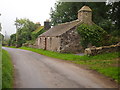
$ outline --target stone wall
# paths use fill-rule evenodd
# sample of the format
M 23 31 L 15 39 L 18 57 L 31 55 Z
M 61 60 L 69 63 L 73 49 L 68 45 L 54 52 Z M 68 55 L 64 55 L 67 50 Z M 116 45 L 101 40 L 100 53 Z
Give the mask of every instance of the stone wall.
M 45 37 L 39 37 L 37 40 L 37 44 L 35 44 L 39 47 L 37 48 L 44 49 L 45 49 Z
M 35 44 L 24 43 L 23 45 L 22 43 L 22 46 L 34 48 L 38 48 L 39 47 Z
M 38 37 L 36 41 L 36 45 L 38 48 L 47 50 L 59 52 L 66 53 L 77 53 L 84 52 L 84 50 L 82 46 L 80 44 L 80 37 L 78 33 L 77 32 L 76 27 L 75 27 L 71 29 L 65 33 L 59 36 L 53 37 Z
M 46 45 L 46 50 L 55 51 L 59 52 L 60 42 L 60 41 L 59 37 L 47 37 L 46 40 L 47 38 Z
M 60 38 L 58 37 L 52 37 L 51 40 L 52 41 L 51 44 L 51 51 L 55 51 L 60 52 Z
M 79 53 L 84 51 L 81 45 L 80 44 L 80 37 L 76 30 L 76 27 L 73 28 L 65 33 L 61 35 L 61 41 L 60 52 L 65 53 Z
M 39 48 L 35 45 L 28 45 L 27 47 L 35 48 Z
M 38 46 L 38 48 L 48 50 L 55 51 L 59 52 L 60 46 L 60 38 L 58 37 L 38 37 L 36 41 L 36 46 Z
M 120 41 L 118 44 L 114 45 L 107 46 L 99 47 L 94 47 L 94 46 L 91 48 L 86 48 L 85 50 L 85 54 L 88 55 L 95 55 L 103 53 L 115 52 L 120 51 Z

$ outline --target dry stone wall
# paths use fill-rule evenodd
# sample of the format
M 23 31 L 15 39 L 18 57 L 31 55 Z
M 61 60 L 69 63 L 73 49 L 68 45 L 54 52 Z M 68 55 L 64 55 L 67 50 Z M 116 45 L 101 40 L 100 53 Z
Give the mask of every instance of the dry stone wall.
M 85 50 L 85 54 L 88 55 L 95 55 L 103 53 L 116 52 L 120 51 L 120 41 L 119 43 L 115 45 L 105 46 L 101 47 L 97 47 L 93 46 L 92 48 L 86 48 Z

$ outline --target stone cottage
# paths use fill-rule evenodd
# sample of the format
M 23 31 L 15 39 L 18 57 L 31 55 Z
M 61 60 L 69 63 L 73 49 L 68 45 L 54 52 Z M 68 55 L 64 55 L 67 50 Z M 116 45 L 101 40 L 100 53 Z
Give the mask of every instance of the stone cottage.
M 67 23 L 60 24 L 51 28 L 47 31 L 39 36 L 36 41 L 36 44 L 38 48 L 47 50 L 59 52 L 66 53 L 78 53 L 83 52 L 83 48 L 80 44 L 80 37 L 76 30 L 77 26 L 83 23 L 89 24 L 93 24 L 92 19 L 92 10 L 87 6 L 83 6 L 78 12 L 78 19 L 71 22 L 67 22 Z

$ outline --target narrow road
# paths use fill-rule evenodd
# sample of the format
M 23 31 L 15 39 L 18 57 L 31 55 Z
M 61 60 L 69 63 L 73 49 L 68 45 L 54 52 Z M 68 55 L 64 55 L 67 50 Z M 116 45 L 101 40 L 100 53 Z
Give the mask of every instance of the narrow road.
M 3 47 L 3 49 L 7 50 L 10 54 L 11 55 L 15 70 L 14 73 L 15 73 L 14 78 L 15 78 L 14 83 L 14 88 L 111 88 L 115 87 L 113 83 L 110 81 L 101 76 L 94 74 L 91 70 L 87 70 L 80 67 L 74 64 L 66 62 L 66 61 L 61 60 L 48 57 L 35 53 L 30 51 L 18 49 Z

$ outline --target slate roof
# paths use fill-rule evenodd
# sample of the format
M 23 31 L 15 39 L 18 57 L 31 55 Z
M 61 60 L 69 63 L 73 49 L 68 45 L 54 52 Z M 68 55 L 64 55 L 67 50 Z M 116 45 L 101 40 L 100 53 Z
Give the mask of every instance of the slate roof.
M 66 32 L 67 31 L 81 23 L 79 20 L 76 20 L 74 21 L 61 24 L 58 25 L 51 28 L 47 31 L 39 36 L 39 37 L 46 36 L 59 36 Z
M 46 37 L 51 36 L 60 36 L 61 35 L 72 28 L 76 26 L 77 26 L 77 25 L 82 23 L 82 20 L 81 22 L 78 18 L 77 20 L 74 20 L 74 21 L 61 24 L 58 25 L 51 28 L 47 31 L 39 36 L 39 37 L 46 36 Z M 92 12 L 92 10 L 87 6 L 83 6 L 78 12 L 78 13 L 82 11 L 87 11 Z

